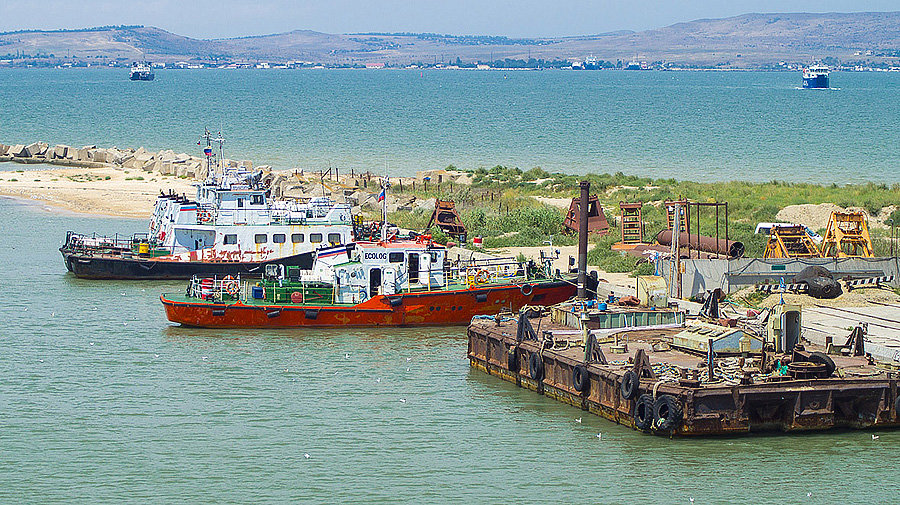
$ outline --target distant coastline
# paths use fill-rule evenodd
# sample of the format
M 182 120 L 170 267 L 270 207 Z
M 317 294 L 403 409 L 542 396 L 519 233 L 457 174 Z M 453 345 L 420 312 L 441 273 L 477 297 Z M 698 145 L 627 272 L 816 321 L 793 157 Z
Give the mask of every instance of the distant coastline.
M 300 29 L 283 33 L 244 37 L 202 40 L 169 32 L 155 26 L 124 25 L 64 30 L 24 30 L 0 33 L 0 67 L 122 66 L 136 60 L 147 60 L 168 66 L 209 67 L 235 66 L 274 67 L 425 68 L 564 68 L 747 69 L 760 70 L 790 68 L 821 62 L 835 68 L 900 69 L 900 12 L 866 12 L 862 13 L 753 13 L 721 19 L 702 19 L 639 32 L 625 30 L 600 34 L 545 38 L 515 38 L 493 35 L 462 35 L 406 32 L 392 33 L 381 32 L 332 34 Z

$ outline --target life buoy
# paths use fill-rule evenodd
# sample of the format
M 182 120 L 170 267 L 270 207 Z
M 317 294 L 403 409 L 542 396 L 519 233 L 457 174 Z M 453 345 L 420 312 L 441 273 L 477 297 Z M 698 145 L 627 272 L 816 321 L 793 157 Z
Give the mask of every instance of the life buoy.
M 653 404 L 654 423 L 657 430 L 668 431 L 675 429 L 680 425 L 683 418 L 683 410 L 678 400 L 673 395 L 663 394 L 658 397 Z
M 520 290 L 523 295 L 526 296 L 530 296 L 533 292 L 533 285 L 529 284 L 525 284 L 521 286 L 520 285 Z
M 207 210 L 198 210 L 197 214 L 197 218 L 199 222 L 205 222 L 209 221 L 213 218 L 212 217 L 211 213 Z
M 482 284 L 489 282 L 490 278 L 490 274 L 487 270 L 481 269 L 483 270 L 478 271 L 475 277 L 476 282 Z
M 228 294 L 233 296 L 237 294 L 239 290 L 239 285 L 238 281 L 233 278 L 231 275 L 225 277 L 223 281 L 223 285 L 225 290 Z

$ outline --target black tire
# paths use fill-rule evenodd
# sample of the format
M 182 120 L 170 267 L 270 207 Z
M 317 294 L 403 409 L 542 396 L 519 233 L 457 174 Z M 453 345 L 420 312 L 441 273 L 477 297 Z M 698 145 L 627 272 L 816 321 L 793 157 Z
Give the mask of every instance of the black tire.
M 581 365 L 577 365 L 573 368 L 572 377 L 573 386 L 579 393 L 587 393 L 589 389 L 589 374 L 585 367 Z
M 532 353 L 529 359 L 529 374 L 532 379 L 536 381 L 542 381 L 544 375 L 543 362 L 542 358 L 539 353 L 535 352 L 536 353 Z
M 627 370 L 623 376 L 620 388 L 620 392 L 623 398 L 627 400 L 630 400 L 636 397 L 639 389 L 639 379 L 636 373 L 632 370 Z
M 520 369 L 518 354 L 515 347 L 511 347 L 508 351 L 507 356 L 507 366 L 510 371 L 518 373 Z
M 808 294 L 813 297 L 819 299 L 832 299 L 842 295 L 842 289 L 839 283 L 832 279 L 825 277 L 816 277 L 806 281 L 808 288 Z
M 653 416 L 656 424 L 656 428 L 661 431 L 670 431 L 675 429 L 680 426 L 683 419 L 683 409 L 678 399 L 670 395 L 664 394 L 658 397 L 653 404 Z
M 814 363 L 824 364 L 826 368 L 826 377 L 831 377 L 835 370 L 836 366 L 833 360 L 827 354 L 820 352 L 812 352 L 809 356 L 808 361 Z
M 530 296 L 533 292 L 533 285 L 529 284 L 525 284 L 521 286 L 520 285 L 520 290 L 523 296 Z
M 653 400 L 651 395 L 645 394 L 638 398 L 635 404 L 633 417 L 635 428 L 642 431 L 647 431 L 651 428 L 654 416 Z

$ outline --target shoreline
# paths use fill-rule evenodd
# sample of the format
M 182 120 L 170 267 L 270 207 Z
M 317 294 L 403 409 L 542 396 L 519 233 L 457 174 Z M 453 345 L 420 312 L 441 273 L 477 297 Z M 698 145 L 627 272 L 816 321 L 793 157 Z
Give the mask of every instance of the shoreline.
M 64 212 L 71 212 L 79 215 L 124 218 L 146 218 L 151 214 L 156 197 L 160 191 L 173 190 L 178 193 L 193 193 L 192 181 L 182 179 L 130 172 L 108 167 L 74 168 L 63 168 L 49 166 L 44 169 L 31 169 L 22 171 L 6 170 L 0 171 L 0 196 L 27 202 L 39 202 Z

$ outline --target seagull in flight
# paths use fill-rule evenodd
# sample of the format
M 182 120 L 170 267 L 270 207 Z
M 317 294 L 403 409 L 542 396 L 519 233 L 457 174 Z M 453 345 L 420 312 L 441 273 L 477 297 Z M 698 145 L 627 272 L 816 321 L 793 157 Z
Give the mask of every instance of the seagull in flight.
M 575 418 L 574 421 L 577 423 L 582 423 L 582 419 L 580 416 L 579 418 Z

